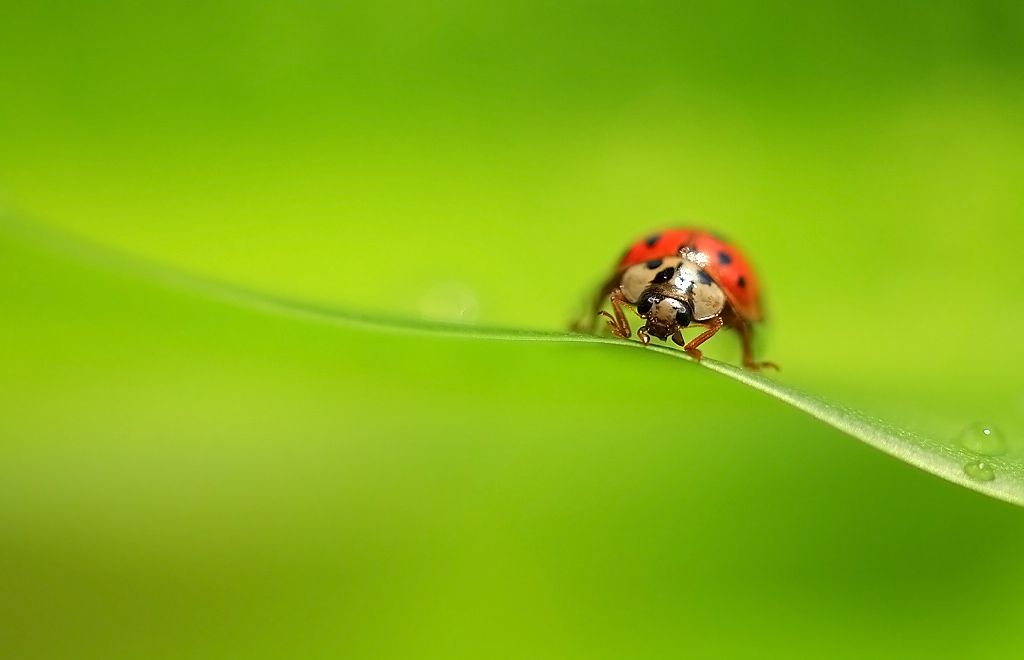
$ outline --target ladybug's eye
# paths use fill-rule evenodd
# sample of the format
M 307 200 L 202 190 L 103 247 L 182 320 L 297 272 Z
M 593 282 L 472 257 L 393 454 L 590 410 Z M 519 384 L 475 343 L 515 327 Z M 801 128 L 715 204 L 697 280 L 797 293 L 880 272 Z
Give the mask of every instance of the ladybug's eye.
M 685 327 L 690 324 L 692 317 L 691 311 L 688 306 L 684 305 L 676 311 L 675 320 L 680 327 Z
M 652 308 L 655 303 L 660 299 L 658 296 L 652 294 L 643 297 L 637 305 L 637 311 L 642 315 L 646 315 Z

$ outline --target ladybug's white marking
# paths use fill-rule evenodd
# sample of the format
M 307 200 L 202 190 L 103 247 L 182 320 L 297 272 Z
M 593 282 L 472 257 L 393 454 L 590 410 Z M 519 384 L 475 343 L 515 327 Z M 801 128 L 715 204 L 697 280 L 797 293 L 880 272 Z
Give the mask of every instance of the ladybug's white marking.
M 684 262 L 679 266 L 677 278 L 679 290 L 688 292 L 689 296 L 687 300 L 691 303 L 693 310 L 693 319 L 699 321 L 709 319 L 720 314 L 724 308 L 726 301 L 726 297 L 723 290 L 712 280 L 708 276 L 700 277 L 705 273 L 693 263 Z
M 703 252 L 692 250 L 688 247 L 683 247 L 680 251 L 680 256 L 692 262 L 701 268 L 706 267 L 710 261 L 709 256 Z

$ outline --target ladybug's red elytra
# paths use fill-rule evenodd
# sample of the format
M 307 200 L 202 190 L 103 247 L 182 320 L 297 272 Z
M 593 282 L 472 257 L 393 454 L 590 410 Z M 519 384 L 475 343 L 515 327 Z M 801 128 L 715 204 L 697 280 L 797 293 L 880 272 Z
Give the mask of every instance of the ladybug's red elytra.
M 649 345 L 651 335 L 665 341 L 670 338 L 688 354 L 700 361 L 702 354 L 698 347 L 725 326 L 737 330 L 742 341 L 744 366 L 756 370 L 765 367 L 779 368 L 771 362 L 755 362 L 751 345 L 752 325 L 762 319 L 758 281 L 743 254 L 733 245 L 707 232 L 691 228 L 678 228 L 663 231 L 636 242 L 628 250 L 594 300 L 590 319 L 581 325 L 591 329 L 598 315 L 606 316 L 613 334 L 622 338 L 631 337 L 631 330 L 623 308 L 629 309 L 646 322 L 636 332 L 643 345 Z M 682 336 L 682 328 L 701 326 L 705 331 L 687 343 Z M 600 309 L 609 300 L 614 314 Z

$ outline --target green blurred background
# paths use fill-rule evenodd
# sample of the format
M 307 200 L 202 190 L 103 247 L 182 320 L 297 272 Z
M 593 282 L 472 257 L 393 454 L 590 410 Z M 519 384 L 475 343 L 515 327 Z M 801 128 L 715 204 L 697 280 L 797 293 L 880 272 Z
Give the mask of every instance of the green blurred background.
M 761 273 L 770 319 L 759 340 L 760 354 L 783 365 L 779 379 L 948 441 L 970 422 L 991 421 L 1024 453 L 1024 291 L 1020 269 L 1024 208 L 1024 5 L 1018 2 L 437 3 L 185 2 L 143 6 L 121 2 L 55 3 L 0 0 L 0 202 L 12 213 L 131 255 L 273 294 L 398 317 L 458 320 L 508 328 L 563 330 L 631 239 L 678 222 L 714 227 L 743 246 Z M 439 339 L 328 327 L 217 303 L 140 277 L 89 266 L 7 231 L 0 241 L 0 657 L 97 657 L 607 658 L 633 657 L 1020 657 L 1024 649 L 1024 513 L 921 473 L 750 389 L 689 364 L 615 347 Z M 736 362 L 738 342 L 727 335 L 709 345 L 708 355 Z

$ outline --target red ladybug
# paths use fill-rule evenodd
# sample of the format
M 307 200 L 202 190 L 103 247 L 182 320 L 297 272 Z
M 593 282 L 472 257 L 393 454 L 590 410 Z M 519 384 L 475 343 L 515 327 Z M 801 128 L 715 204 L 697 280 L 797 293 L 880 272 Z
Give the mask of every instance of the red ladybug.
M 736 247 L 702 230 L 682 228 L 666 230 L 638 241 L 631 246 L 595 299 L 592 311 L 608 318 L 613 334 L 624 339 L 632 335 L 623 307 L 631 310 L 646 322 L 636 333 L 644 345 L 649 344 L 651 335 L 665 341 L 670 337 L 689 354 L 700 361 L 702 354 L 698 347 L 725 326 L 738 330 L 743 346 L 743 362 L 746 367 L 755 370 L 765 367 L 778 368 L 772 363 L 754 361 L 751 343 L 751 326 L 762 319 L 757 280 L 746 259 Z M 680 331 L 692 325 L 701 327 L 706 330 L 687 343 Z M 614 315 L 600 309 L 607 299 L 611 302 Z

